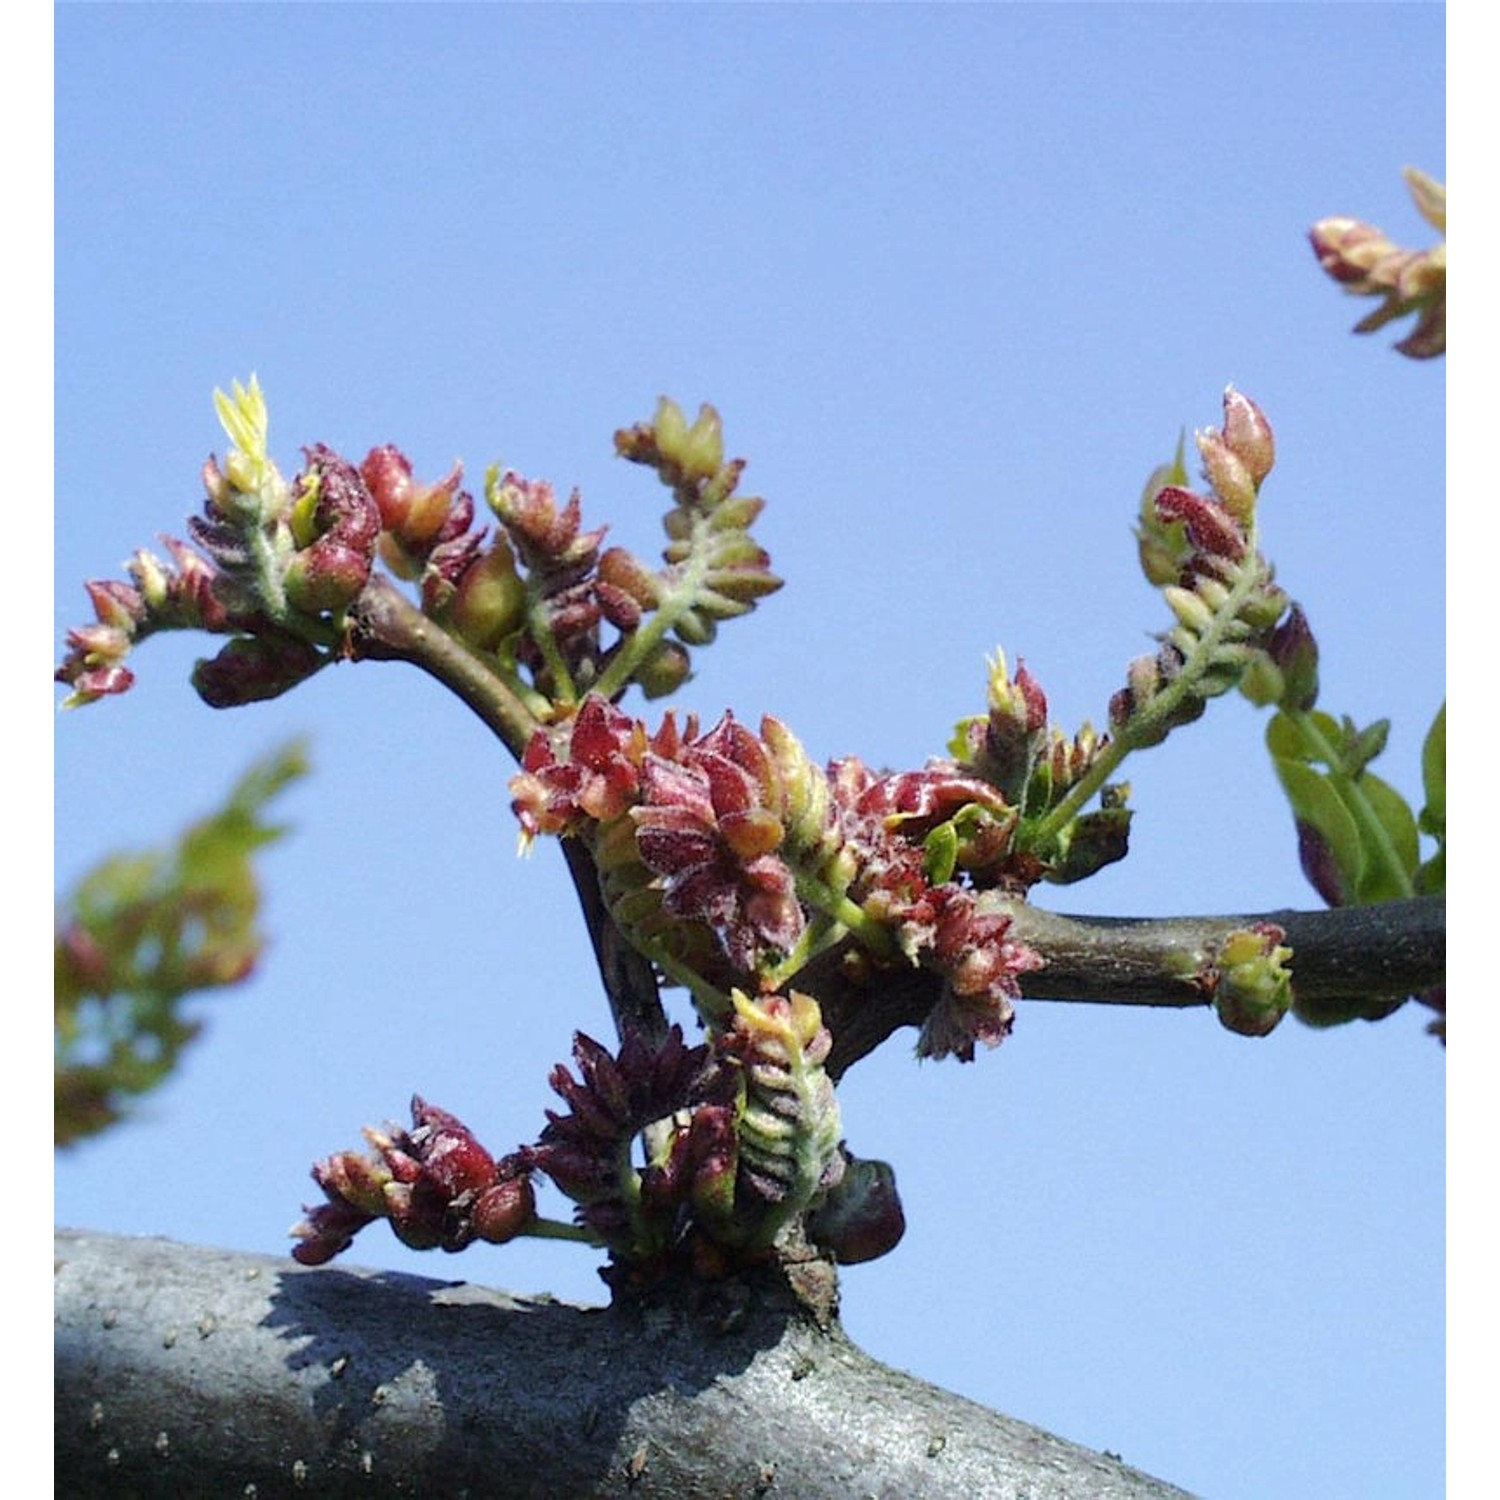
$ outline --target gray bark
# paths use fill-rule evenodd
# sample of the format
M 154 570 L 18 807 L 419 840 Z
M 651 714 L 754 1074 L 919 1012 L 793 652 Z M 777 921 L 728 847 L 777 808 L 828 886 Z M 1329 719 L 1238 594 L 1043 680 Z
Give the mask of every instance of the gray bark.
M 60 1496 L 307 1496 L 630 1497 L 641 1500 L 747 1497 L 1045 1500 L 1180 1500 L 1186 1492 L 875 1362 L 785 1294 L 732 1283 L 689 1289 L 674 1299 L 591 1309 L 448 1282 L 341 1268 L 305 1270 L 285 1260 L 65 1230 L 56 1235 L 55 1481 Z

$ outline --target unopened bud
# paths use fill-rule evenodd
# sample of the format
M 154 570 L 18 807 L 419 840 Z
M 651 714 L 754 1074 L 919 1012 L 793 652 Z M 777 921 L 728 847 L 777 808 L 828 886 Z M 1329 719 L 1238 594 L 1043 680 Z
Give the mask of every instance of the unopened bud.
M 1108 865 L 1123 859 L 1127 854 L 1132 811 L 1123 804 L 1128 788 L 1114 788 L 1113 805 L 1085 814 L 1076 819 L 1068 830 L 1063 854 L 1047 871 L 1045 878 L 1053 884 L 1070 884 L 1089 877 Z
M 326 659 L 305 642 L 290 636 L 241 637 L 229 642 L 212 660 L 199 660 L 192 674 L 192 684 L 208 707 L 225 708 L 276 698 L 323 667 Z
M 491 1243 L 505 1243 L 524 1231 L 536 1218 L 535 1193 L 529 1176 L 523 1176 L 497 1183 L 482 1194 L 475 1203 L 472 1212 L 472 1221 L 477 1237 Z
M 647 660 L 636 667 L 633 676 L 649 700 L 670 695 L 683 685 L 691 675 L 691 658 L 686 648 L 674 642 L 663 643 Z
M 711 405 L 703 404 L 693 425 L 689 427 L 681 409 L 674 401 L 664 397 L 659 401 L 652 425 L 655 453 L 659 458 L 664 477 L 674 483 L 693 484 L 710 480 L 717 474 L 723 463 L 722 429 L 719 414 Z
M 1196 434 L 1196 442 L 1203 464 L 1204 474 L 1217 497 L 1232 516 L 1243 525 L 1248 525 L 1254 516 L 1256 493 L 1256 484 L 1248 467 L 1232 449 L 1220 432 L 1203 431 Z
M 211 455 L 204 463 L 200 472 L 206 496 L 212 507 L 226 514 L 230 513 L 229 508 L 232 502 L 232 487 L 228 479 L 219 467 L 216 458 Z
M 114 580 L 94 580 L 86 583 L 85 588 L 100 623 L 132 635 L 145 618 L 145 602 L 139 591 L 127 584 Z
M 1240 1035 L 1263 1036 L 1273 1030 L 1292 1003 L 1292 976 L 1288 965 L 1293 950 L 1281 945 L 1285 935 L 1284 929 L 1269 923 L 1260 923 L 1251 928 L 1233 932 L 1222 942 L 1215 960 L 1217 974 L 1213 994 L 1214 1006 L 1222 1025 Z
M 849 1157 L 842 1179 L 828 1191 L 823 1203 L 807 1218 L 808 1237 L 832 1253 L 839 1264 L 858 1264 L 883 1256 L 898 1244 L 906 1230 L 904 1213 L 896 1187 L 894 1170 L 887 1162 Z
M 411 463 L 396 446 L 388 444 L 370 450 L 360 467 L 360 473 L 380 511 L 383 528 L 397 533 L 402 529 L 408 513 L 414 488 Z
M 1162 590 L 1166 601 L 1182 625 L 1195 635 L 1202 635 L 1209 631 L 1214 622 L 1214 614 L 1207 604 L 1192 590 L 1173 585 Z
M 371 557 L 369 552 L 345 544 L 330 535 L 321 538 L 305 549 L 293 555 L 283 576 L 287 599 L 298 609 L 310 614 L 341 611 L 351 604 L 368 582 L 371 569 Z
M 133 556 L 128 566 L 128 570 L 148 607 L 154 610 L 163 608 L 168 598 L 171 579 L 166 566 L 159 557 L 141 548 Z
M 723 463 L 722 425 L 720 415 L 714 407 L 706 403 L 700 406 L 699 415 L 687 433 L 682 446 L 680 460 L 686 479 L 712 479 Z
M 1226 390 L 1223 401 L 1224 419 L 1222 434 L 1224 442 L 1245 467 L 1257 491 L 1273 467 L 1275 459 L 1275 443 L 1272 428 L 1261 409 L 1252 399 L 1230 386 Z
M 1180 520 L 1185 524 L 1190 541 L 1197 550 L 1233 561 L 1242 560 L 1246 550 L 1246 539 L 1240 524 L 1222 504 L 1177 486 L 1168 486 L 1157 495 L 1154 504 L 1157 516 L 1162 521 Z
M 1240 678 L 1239 687 L 1246 700 L 1259 707 L 1282 704 L 1286 693 L 1286 688 L 1284 676 L 1273 660 L 1264 653 L 1256 652 L 1251 656 Z
M 518 575 L 513 551 L 506 537 L 499 533 L 484 553 L 463 573 L 449 607 L 451 621 L 459 634 L 480 649 L 493 650 L 522 623 L 525 605 L 525 585 Z
M 1315 707 L 1319 688 L 1319 657 L 1318 646 L 1300 606 L 1294 605 L 1286 618 L 1272 633 L 1269 649 L 1271 659 L 1279 668 L 1285 683 L 1283 696 L 1278 700 L 1285 708 L 1305 711 Z
M 597 575 L 600 581 L 620 590 L 635 600 L 643 609 L 656 609 L 664 592 L 662 578 L 627 549 L 613 546 L 602 554 L 598 562 Z

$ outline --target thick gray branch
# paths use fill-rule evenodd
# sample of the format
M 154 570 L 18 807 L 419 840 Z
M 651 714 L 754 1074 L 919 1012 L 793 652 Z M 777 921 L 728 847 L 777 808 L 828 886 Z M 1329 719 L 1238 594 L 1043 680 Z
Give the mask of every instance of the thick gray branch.
M 627 1496 L 642 1500 L 775 1496 L 838 1500 L 854 1497 L 1088 1497 L 1092 1500 L 1181 1500 L 1183 1491 L 879 1364 L 778 1297 L 736 1298 L 737 1283 L 697 1293 L 697 1305 L 589 1309 L 408 1276 L 337 1269 L 303 1270 L 286 1261 L 63 1230 L 56 1235 L 56 1486 L 69 1497 L 181 1495 L 526 1497 Z

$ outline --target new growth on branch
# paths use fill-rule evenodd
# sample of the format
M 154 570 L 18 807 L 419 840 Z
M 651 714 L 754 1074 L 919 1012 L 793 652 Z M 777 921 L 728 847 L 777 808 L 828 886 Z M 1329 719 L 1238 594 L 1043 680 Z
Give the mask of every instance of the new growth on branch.
M 270 457 L 267 404 L 255 377 L 214 398 L 230 447 L 202 467 L 205 506 L 162 556 L 136 552 L 125 580 L 89 582 L 96 621 L 70 631 L 59 675 L 77 706 L 127 691 L 130 651 L 155 632 L 191 628 L 225 640 L 191 678 L 205 703 L 223 709 L 279 696 L 339 662 L 402 661 L 426 671 L 481 717 L 520 765 L 510 785 L 522 841 L 562 840 L 617 1024 L 614 1049 L 581 1033 L 549 1082 L 562 1103 L 533 1142 L 496 1157 L 452 1116 L 417 1097 L 410 1126 L 365 1131 L 369 1152 L 338 1152 L 313 1168 L 324 1198 L 295 1229 L 299 1261 L 324 1263 L 380 1218 L 409 1246 L 450 1249 L 527 1234 L 585 1239 L 608 1250 L 612 1284 L 635 1287 L 676 1272 L 713 1277 L 768 1260 L 865 1261 L 894 1247 L 905 1226 L 891 1166 L 858 1158 L 844 1142 L 834 1082 L 899 1026 L 917 1025 L 919 1056 L 968 1060 L 1008 1035 L 1022 994 L 1212 1008 L 1231 1031 L 1264 1036 L 1290 1011 L 1316 1025 L 1387 1015 L 1413 994 L 1443 1010 L 1444 716 L 1426 738 L 1421 814 L 1368 768 L 1385 744 L 1385 725 L 1360 727 L 1318 709 L 1318 642 L 1262 551 L 1261 496 L 1276 463 L 1272 425 L 1253 399 L 1229 387 L 1218 427 L 1195 435 L 1203 484 L 1192 486 L 1182 451 L 1149 478 L 1138 509 L 1139 562 L 1167 609 L 1155 650 L 1130 662 L 1099 728 L 1061 729 L 1025 660 L 992 659 L 984 708 L 955 726 L 944 755 L 902 772 L 874 771 L 853 754 L 819 767 L 780 720 L 641 718 L 620 705 L 633 688 L 647 701 L 673 694 L 725 621 L 749 614 L 782 584 L 752 532 L 765 502 L 740 493 L 744 459 L 725 460 L 719 413 L 706 404 L 691 423 L 672 400 L 614 438 L 620 456 L 653 472 L 670 494 L 661 564 L 651 565 L 584 524 L 581 497 L 495 467 L 483 487 L 493 526 L 480 525 L 460 467 L 426 483 L 396 446 L 374 447 L 359 464 L 317 443 L 289 480 Z M 1302 868 L 1330 908 L 1390 903 L 1385 940 L 1358 923 L 1359 963 L 1338 949 L 1338 912 L 1131 923 L 1060 917 L 1031 903 L 1037 886 L 1075 884 L 1127 855 L 1132 812 L 1122 768 L 1234 689 L 1273 712 L 1266 739 L 1292 808 Z M 1403 253 L 1354 220 L 1326 220 L 1312 234 L 1324 268 L 1355 292 L 1385 299 L 1361 330 L 1416 311 L 1417 330 L 1397 348 L 1420 358 L 1442 352 L 1442 252 Z M 540 1173 L 576 1206 L 570 1224 L 539 1216 L 533 1181 Z M 661 988 L 684 989 L 702 1033 L 694 1045 L 664 1011 Z M 1416 173 L 1418 206 L 1441 228 L 1442 189 Z M 100 942 L 82 918 L 66 929 L 70 953 Z M 78 991 L 106 1004 L 114 979 Z

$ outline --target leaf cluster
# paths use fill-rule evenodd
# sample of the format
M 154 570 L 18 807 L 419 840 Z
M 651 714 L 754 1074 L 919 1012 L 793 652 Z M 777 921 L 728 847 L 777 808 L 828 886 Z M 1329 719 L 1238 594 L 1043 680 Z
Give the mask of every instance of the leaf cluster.
M 260 899 L 252 857 L 283 831 L 264 820 L 263 811 L 278 793 L 308 769 L 304 749 L 293 744 L 254 765 L 239 781 L 220 810 L 193 824 L 168 848 L 113 857 L 90 872 L 60 904 L 54 940 L 54 1132 L 57 1145 L 72 1145 L 120 1120 L 134 1099 L 163 1083 L 202 1024 L 184 1014 L 182 1003 L 193 992 L 222 988 L 243 980 L 255 966 L 265 941 L 257 923 Z

